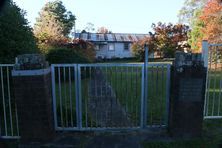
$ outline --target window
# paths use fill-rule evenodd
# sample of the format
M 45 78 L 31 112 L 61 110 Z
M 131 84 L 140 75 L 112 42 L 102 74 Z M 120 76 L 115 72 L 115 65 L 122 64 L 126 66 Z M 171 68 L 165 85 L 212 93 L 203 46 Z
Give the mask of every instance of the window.
M 108 46 L 108 50 L 113 51 L 114 49 L 114 44 L 109 44 Z
M 99 45 L 95 45 L 95 50 L 99 50 Z
M 129 43 L 124 43 L 124 50 L 129 50 Z

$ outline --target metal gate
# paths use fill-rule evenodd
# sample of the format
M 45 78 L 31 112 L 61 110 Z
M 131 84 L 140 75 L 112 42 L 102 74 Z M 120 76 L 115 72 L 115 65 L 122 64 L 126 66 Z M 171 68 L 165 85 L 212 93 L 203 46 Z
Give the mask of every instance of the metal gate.
M 13 86 L 12 81 L 11 71 L 14 65 L 12 64 L 0 64 L 0 140 L 1 138 L 5 139 L 4 138 L 8 139 L 19 138 L 19 137 L 18 118 L 17 113 L 16 105 L 14 97 L 14 95 L 12 87 Z
M 215 119 L 222 118 L 222 44 L 210 44 L 206 41 L 203 42 L 204 57 L 205 61 L 205 66 L 207 67 L 207 71 L 206 90 L 205 96 L 204 113 L 204 118 L 207 119 Z
M 146 71 L 148 75 L 148 80 L 146 81 L 144 73 L 146 67 L 142 64 L 66 64 L 55 64 L 51 66 L 52 70 L 53 102 L 55 124 L 56 130 L 102 130 L 125 129 L 134 129 L 150 127 L 166 127 L 168 120 L 170 76 L 170 64 L 148 64 Z M 146 97 L 145 92 L 146 92 L 148 97 Z

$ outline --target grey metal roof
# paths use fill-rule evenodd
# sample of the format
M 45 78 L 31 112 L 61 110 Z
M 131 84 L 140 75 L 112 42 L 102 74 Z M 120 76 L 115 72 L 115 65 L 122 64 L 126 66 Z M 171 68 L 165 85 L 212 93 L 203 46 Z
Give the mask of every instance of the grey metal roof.
M 100 33 L 75 33 L 75 38 L 82 39 L 87 41 L 98 42 L 105 42 L 103 41 L 112 42 L 132 42 L 137 41 L 146 37 L 150 37 L 149 36 L 148 34 L 129 34 L 113 33 L 104 34 Z

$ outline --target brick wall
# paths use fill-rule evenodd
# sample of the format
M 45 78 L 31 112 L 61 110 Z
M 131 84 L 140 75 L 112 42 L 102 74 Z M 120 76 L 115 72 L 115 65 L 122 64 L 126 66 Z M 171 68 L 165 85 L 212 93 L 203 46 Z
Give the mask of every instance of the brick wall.
M 15 97 L 17 105 L 18 112 L 19 128 L 20 132 L 21 140 L 25 142 L 30 141 L 41 141 L 48 140 L 52 138 L 54 134 L 54 127 L 52 107 L 51 84 L 51 73 L 46 74 L 31 76 L 13 76 L 14 88 Z

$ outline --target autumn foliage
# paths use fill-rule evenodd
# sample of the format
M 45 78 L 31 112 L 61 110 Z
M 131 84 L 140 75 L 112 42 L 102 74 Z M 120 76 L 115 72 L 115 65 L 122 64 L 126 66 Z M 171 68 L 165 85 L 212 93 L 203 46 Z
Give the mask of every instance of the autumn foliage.
M 147 44 L 149 45 L 149 53 L 151 53 L 155 51 L 161 55 L 163 57 L 173 57 L 176 50 L 184 50 L 184 45 L 188 47 L 189 48 L 188 44 L 184 43 L 187 41 L 188 37 L 189 27 L 183 24 L 176 24 L 174 25 L 170 23 L 169 24 L 158 22 L 160 23 L 154 24 L 152 24 L 153 33 L 149 32 L 149 37 L 147 37 L 134 43 L 132 47 L 132 51 L 137 58 L 139 58 L 139 60 L 143 60 L 144 58 L 144 45 Z
M 73 48 L 76 52 L 84 57 L 90 61 L 88 62 L 93 62 L 95 60 L 96 54 L 94 47 L 94 45 L 92 43 L 85 41 L 81 39 L 74 39 L 72 43 L 68 44 L 68 48 Z
M 202 20 L 204 24 L 204 26 L 201 31 L 202 31 L 204 36 L 203 37 L 204 40 L 208 40 L 209 42 L 216 43 L 222 42 L 222 4 L 221 0 L 209 0 L 205 7 L 204 7 L 201 15 L 200 16 L 200 20 Z

